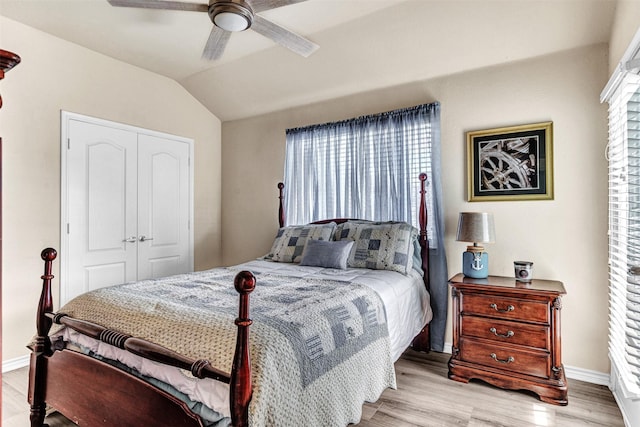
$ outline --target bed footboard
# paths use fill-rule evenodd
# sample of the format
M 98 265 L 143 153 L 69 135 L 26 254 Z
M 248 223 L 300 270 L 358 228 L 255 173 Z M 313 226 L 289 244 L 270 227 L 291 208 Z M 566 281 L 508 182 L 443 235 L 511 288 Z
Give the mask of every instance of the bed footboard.
M 228 374 L 212 367 L 207 360 L 193 360 L 149 341 L 120 333 L 90 322 L 73 318 L 63 313 L 54 314 L 51 289 L 52 273 L 52 264 L 57 255 L 55 249 L 47 248 L 41 254 L 44 263 L 43 286 L 37 313 L 37 334 L 33 343 L 29 376 L 30 427 L 43 427 L 47 403 L 78 424 L 90 426 L 102 424 L 124 426 L 151 425 L 173 427 L 181 426 L 190 427 L 202 426 L 202 420 L 192 413 L 184 402 L 134 376 L 103 362 L 82 354 L 52 345 L 49 334 L 53 322 L 64 325 L 90 337 L 151 360 L 187 370 L 199 378 L 210 378 L 230 384 L 230 403 L 232 424 L 237 427 L 248 426 L 248 406 L 252 397 L 251 369 L 249 347 L 249 328 L 253 321 L 249 317 L 249 294 L 255 289 L 256 279 L 249 271 L 239 272 L 234 281 L 235 287 L 239 294 L 239 314 L 235 322 L 238 329 L 232 372 Z

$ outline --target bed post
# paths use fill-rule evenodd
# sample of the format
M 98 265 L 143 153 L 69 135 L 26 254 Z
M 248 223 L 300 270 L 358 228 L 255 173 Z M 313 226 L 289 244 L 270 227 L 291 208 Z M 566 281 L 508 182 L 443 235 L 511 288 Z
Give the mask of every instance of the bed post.
M 419 177 L 421 183 L 419 211 L 419 242 L 421 249 L 422 268 L 424 272 L 423 280 L 426 288 L 430 291 L 429 276 L 429 244 L 427 230 L 428 220 L 428 216 L 426 204 L 426 185 L 427 175 L 422 172 Z M 430 340 L 429 325 L 426 325 L 420 333 L 413 340 L 412 345 L 413 349 L 417 351 L 430 352 Z
M 284 183 L 280 182 L 277 185 L 277 186 L 279 190 L 279 208 L 278 215 L 279 223 L 279 227 L 284 227 L 285 222 L 284 205 L 284 198 L 283 193 Z
M 249 316 L 249 294 L 255 289 L 256 281 L 255 276 L 251 273 L 247 271 L 242 271 L 235 276 L 234 284 L 237 291 L 240 295 L 239 310 L 239 315 L 235 322 L 238 328 L 235 353 L 232 367 L 230 385 L 230 408 L 233 427 L 248 427 L 248 408 L 252 395 L 251 367 L 250 358 L 249 335 L 249 326 L 253 323 Z
M 426 185 L 427 175 L 422 172 L 419 176 L 421 183 L 419 213 L 419 242 L 421 249 L 422 268 L 424 272 L 423 280 L 428 291 L 430 289 L 429 278 L 429 245 L 427 229 L 428 221 L 428 217 L 426 203 Z
M 51 282 L 54 276 L 52 274 L 52 264 L 58 254 L 53 248 L 45 248 L 41 254 L 41 258 L 45 261 L 44 268 L 44 273 L 41 277 L 43 281 L 41 294 L 37 312 L 36 324 L 37 328 L 37 335 L 33 344 L 31 356 L 31 363 L 29 375 L 29 386 L 28 399 L 30 403 L 30 418 L 32 427 L 39 427 L 43 426 L 45 414 L 45 383 L 47 371 L 46 356 L 51 355 L 51 343 L 48 335 L 52 324 L 52 320 L 45 313 L 51 313 L 53 309 L 51 286 Z

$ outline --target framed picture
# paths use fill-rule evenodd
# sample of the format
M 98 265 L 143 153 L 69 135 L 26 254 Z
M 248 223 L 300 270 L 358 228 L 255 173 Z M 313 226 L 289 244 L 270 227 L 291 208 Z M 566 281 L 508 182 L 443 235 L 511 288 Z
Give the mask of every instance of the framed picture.
M 467 155 L 468 201 L 545 200 L 553 200 L 552 122 L 540 123 L 467 132 Z

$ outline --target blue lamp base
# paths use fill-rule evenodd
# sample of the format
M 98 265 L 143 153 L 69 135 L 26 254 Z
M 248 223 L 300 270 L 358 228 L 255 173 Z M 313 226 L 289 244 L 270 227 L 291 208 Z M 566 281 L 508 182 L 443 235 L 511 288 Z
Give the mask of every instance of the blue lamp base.
M 463 254 L 463 259 L 462 263 L 464 276 L 472 278 L 477 278 L 479 279 L 488 277 L 488 253 L 484 252 L 475 252 L 465 251 Z

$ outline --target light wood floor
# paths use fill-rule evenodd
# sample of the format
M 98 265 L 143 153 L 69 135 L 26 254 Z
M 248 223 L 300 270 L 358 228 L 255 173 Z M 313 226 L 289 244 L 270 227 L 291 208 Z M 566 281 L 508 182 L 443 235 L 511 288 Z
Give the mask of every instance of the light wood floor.
M 564 407 L 544 403 L 528 392 L 505 391 L 481 382 L 460 383 L 447 379 L 447 363 L 449 355 L 440 353 L 420 354 L 408 350 L 396 364 L 398 389 L 385 391 L 378 401 L 364 406 L 362 419 L 358 427 L 460 426 L 479 427 L 483 426 L 526 427 L 536 426 L 553 427 L 578 427 L 589 426 L 624 427 L 623 419 L 610 391 L 606 387 L 569 379 L 569 405 Z M 27 367 L 3 374 L 2 427 L 27 427 L 29 423 L 29 408 L 26 402 L 27 384 Z M 50 427 L 65 427 L 73 425 L 57 413 L 46 418 Z

